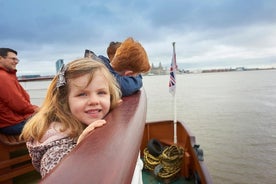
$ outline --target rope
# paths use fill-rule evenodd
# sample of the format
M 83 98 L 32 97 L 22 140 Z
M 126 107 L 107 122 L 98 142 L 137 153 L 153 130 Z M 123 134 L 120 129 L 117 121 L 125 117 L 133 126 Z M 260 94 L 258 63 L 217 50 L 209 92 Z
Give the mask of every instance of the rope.
M 148 148 L 144 148 L 144 167 L 149 170 L 154 172 L 154 174 L 158 177 L 162 179 L 169 179 L 175 176 L 180 172 L 183 160 L 184 150 L 181 146 L 173 145 L 170 146 L 165 148 L 159 156 L 155 157 L 148 152 Z
M 153 171 L 156 166 L 160 164 L 160 162 L 159 157 L 155 157 L 149 153 L 149 151 L 147 147 L 146 147 L 143 152 L 144 154 L 144 167 L 149 170 L 152 171 Z

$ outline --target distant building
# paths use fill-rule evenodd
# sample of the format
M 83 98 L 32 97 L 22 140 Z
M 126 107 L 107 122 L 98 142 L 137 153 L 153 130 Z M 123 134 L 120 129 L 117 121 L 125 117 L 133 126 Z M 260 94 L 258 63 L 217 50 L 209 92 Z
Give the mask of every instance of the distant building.
M 164 69 L 161 63 L 161 61 L 158 66 L 155 67 L 153 63 L 152 62 L 151 69 L 149 72 L 149 74 L 158 75 L 164 75 L 168 73 L 166 70 L 167 69 Z
M 245 71 L 246 70 L 245 67 L 238 67 L 237 66 L 236 71 Z

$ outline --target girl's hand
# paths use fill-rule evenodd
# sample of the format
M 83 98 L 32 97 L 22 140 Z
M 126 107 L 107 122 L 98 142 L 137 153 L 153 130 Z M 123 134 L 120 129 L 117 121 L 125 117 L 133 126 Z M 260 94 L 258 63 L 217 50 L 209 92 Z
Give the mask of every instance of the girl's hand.
M 99 127 L 103 126 L 106 122 L 105 120 L 96 120 L 87 127 L 86 127 L 79 137 L 77 141 L 77 144 L 81 142 L 88 134 L 96 128 Z

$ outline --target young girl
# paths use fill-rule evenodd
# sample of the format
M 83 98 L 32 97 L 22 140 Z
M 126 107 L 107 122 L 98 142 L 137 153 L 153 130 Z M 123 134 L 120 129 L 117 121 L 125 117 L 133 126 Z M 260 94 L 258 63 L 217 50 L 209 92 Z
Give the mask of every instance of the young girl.
M 33 116 L 26 124 L 21 135 L 23 139 L 27 141 L 27 147 L 32 158 L 32 162 L 35 168 L 40 172 L 43 177 L 60 162 L 62 158 L 66 155 L 92 130 L 105 124 L 105 120 L 101 120 L 107 115 L 107 113 L 117 105 L 121 98 L 121 93 L 115 78 L 102 63 L 86 58 L 73 61 L 62 67 L 58 75 L 54 77 L 49 87 L 45 100 L 38 113 Z

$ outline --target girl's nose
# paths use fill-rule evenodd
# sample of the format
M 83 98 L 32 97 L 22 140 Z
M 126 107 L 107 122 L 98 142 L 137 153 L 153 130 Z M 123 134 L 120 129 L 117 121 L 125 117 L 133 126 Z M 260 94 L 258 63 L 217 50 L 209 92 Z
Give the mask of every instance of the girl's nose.
M 99 97 L 98 99 L 97 95 L 90 95 L 89 99 L 89 103 L 88 101 L 89 105 L 93 106 L 94 105 L 98 105 L 99 103 Z

